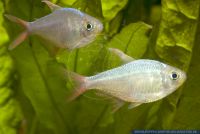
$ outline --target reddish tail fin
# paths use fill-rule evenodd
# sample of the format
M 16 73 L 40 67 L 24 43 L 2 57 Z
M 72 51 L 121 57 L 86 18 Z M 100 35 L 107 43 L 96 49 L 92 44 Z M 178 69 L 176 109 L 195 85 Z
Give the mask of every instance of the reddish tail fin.
M 25 28 L 25 31 L 23 32 L 10 44 L 8 49 L 11 50 L 15 48 L 16 47 L 21 43 L 28 37 L 29 33 L 29 23 L 25 21 L 11 15 L 7 15 L 6 13 L 5 17 L 11 21 L 12 21 L 20 25 Z
M 85 77 L 80 75 L 73 72 L 68 72 L 68 73 L 72 79 L 75 85 L 75 89 L 73 94 L 68 98 L 68 101 L 71 101 L 75 99 L 85 92 L 87 90 L 86 87 L 86 78 Z

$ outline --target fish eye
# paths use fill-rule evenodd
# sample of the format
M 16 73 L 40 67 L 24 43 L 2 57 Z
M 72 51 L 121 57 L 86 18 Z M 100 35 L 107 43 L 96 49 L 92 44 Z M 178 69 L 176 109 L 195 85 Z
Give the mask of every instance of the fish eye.
M 90 31 L 93 29 L 93 25 L 90 23 L 89 22 L 86 26 L 87 30 Z
M 176 72 L 172 72 L 171 75 L 171 79 L 173 80 L 177 80 L 179 76 Z

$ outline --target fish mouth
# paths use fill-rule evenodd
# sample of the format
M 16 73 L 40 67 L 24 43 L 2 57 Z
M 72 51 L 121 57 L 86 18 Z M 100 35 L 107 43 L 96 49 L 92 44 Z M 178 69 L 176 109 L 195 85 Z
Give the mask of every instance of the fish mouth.
M 99 32 L 103 31 L 104 26 L 103 25 L 101 22 L 98 26 L 98 30 Z
M 180 85 L 181 85 L 186 81 L 187 77 L 186 73 L 182 71 L 181 76 L 182 80 L 181 78 Z
M 98 33 L 102 32 L 104 27 L 103 26 L 103 25 L 100 21 L 96 23 L 96 25 L 97 23 L 96 28 L 97 26 L 96 31 Z
M 177 88 L 177 89 L 183 85 L 187 78 L 187 76 L 185 72 L 181 71 L 180 76 L 181 79 L 179 80 L 176 88 Z

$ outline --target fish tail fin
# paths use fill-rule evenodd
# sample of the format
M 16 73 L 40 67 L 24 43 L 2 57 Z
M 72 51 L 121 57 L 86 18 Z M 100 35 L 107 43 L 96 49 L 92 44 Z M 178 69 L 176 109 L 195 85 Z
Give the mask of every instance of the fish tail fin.
M 73 72 L 69 72 L 67 73 L 71 76 L 70 77 L 72 80 L 74 84 L 74 90 L 72 94 L 72 95 L 66 100 L 71 101 L 75 99 L 85 92 L 87 90 L 86 85 L 86 77 L 85 77 Z
M 25 28 L 25 31 L 24 31 L 10 44 L 8 49 L 11 50 L 15 48 L 16 47 L 25 40 L 28 36 L 30 32 L 29 31 L 29 22 L 27 22 L 21 19 L 11 15 L 5 14 L 5 17 L 11 21 L 12 21 L 20 25 Z

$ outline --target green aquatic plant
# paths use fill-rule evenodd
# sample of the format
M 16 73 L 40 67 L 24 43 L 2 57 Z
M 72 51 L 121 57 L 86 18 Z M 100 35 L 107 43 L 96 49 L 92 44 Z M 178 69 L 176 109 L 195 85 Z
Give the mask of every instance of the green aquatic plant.
M 89 0 L 53 0 L 52 2 L 64 7 L 74 7 L 91 15 L 101 20 L 104 24 L 104 35 L 100 35 L 95 41 L 88 46 L 71 52 L 63 52 L 53 58 L 48 52 L 41 41 L 37 37 L 33 36 L 29 38 L 18 47 L 11 51 L 7 50 L 8 45 L 22 30 L 20 27 L 9 21 L 3 16 L 5 13 L 13 15 L 28 21 L 32 21 L 46 15 L 51 12 L 46 5 L 39 0 L 1 0 L 0 3 L 0 103 L 0 134 L 16 134 L 20 131 L 26 134 L 42 134 L 46 133 L 51 134 L 126 134 L 135 129 L 200 129 L 199 106 L 200 101 L 199 92 L 199 54 L 200 50 L 199 41 L 199 14 L 200 0 L 187 1 L 183 0 L 162 0 L 160 5 L 159 0 Z M 187 71 L 188 78 L 185 84 L 173 94 L 168 97 L 156 102 L 142 105 L 129 111 L 126 106 L 121 109 L 114 114 L 111 114 L 111 107 L 108 102 L 96 99 L 92 99 L 83 96 L 70 103 L 66 102 L 67 97 L 70 93 L 71 89 L 71 84 L 63 79 L 58 71 L 63 65 L 69 70 L 85 75 L 91 75 L 117 66 L 121 64 L 119 59 L 108 51 L 108 47 L 119 48 L 129 55 L 137 59 L 144 58 L 159 60 Z M 87 93 L 86 96 L 97 97 L 92 93 Z M 154 17 L 161 14 L 161 16 Z

